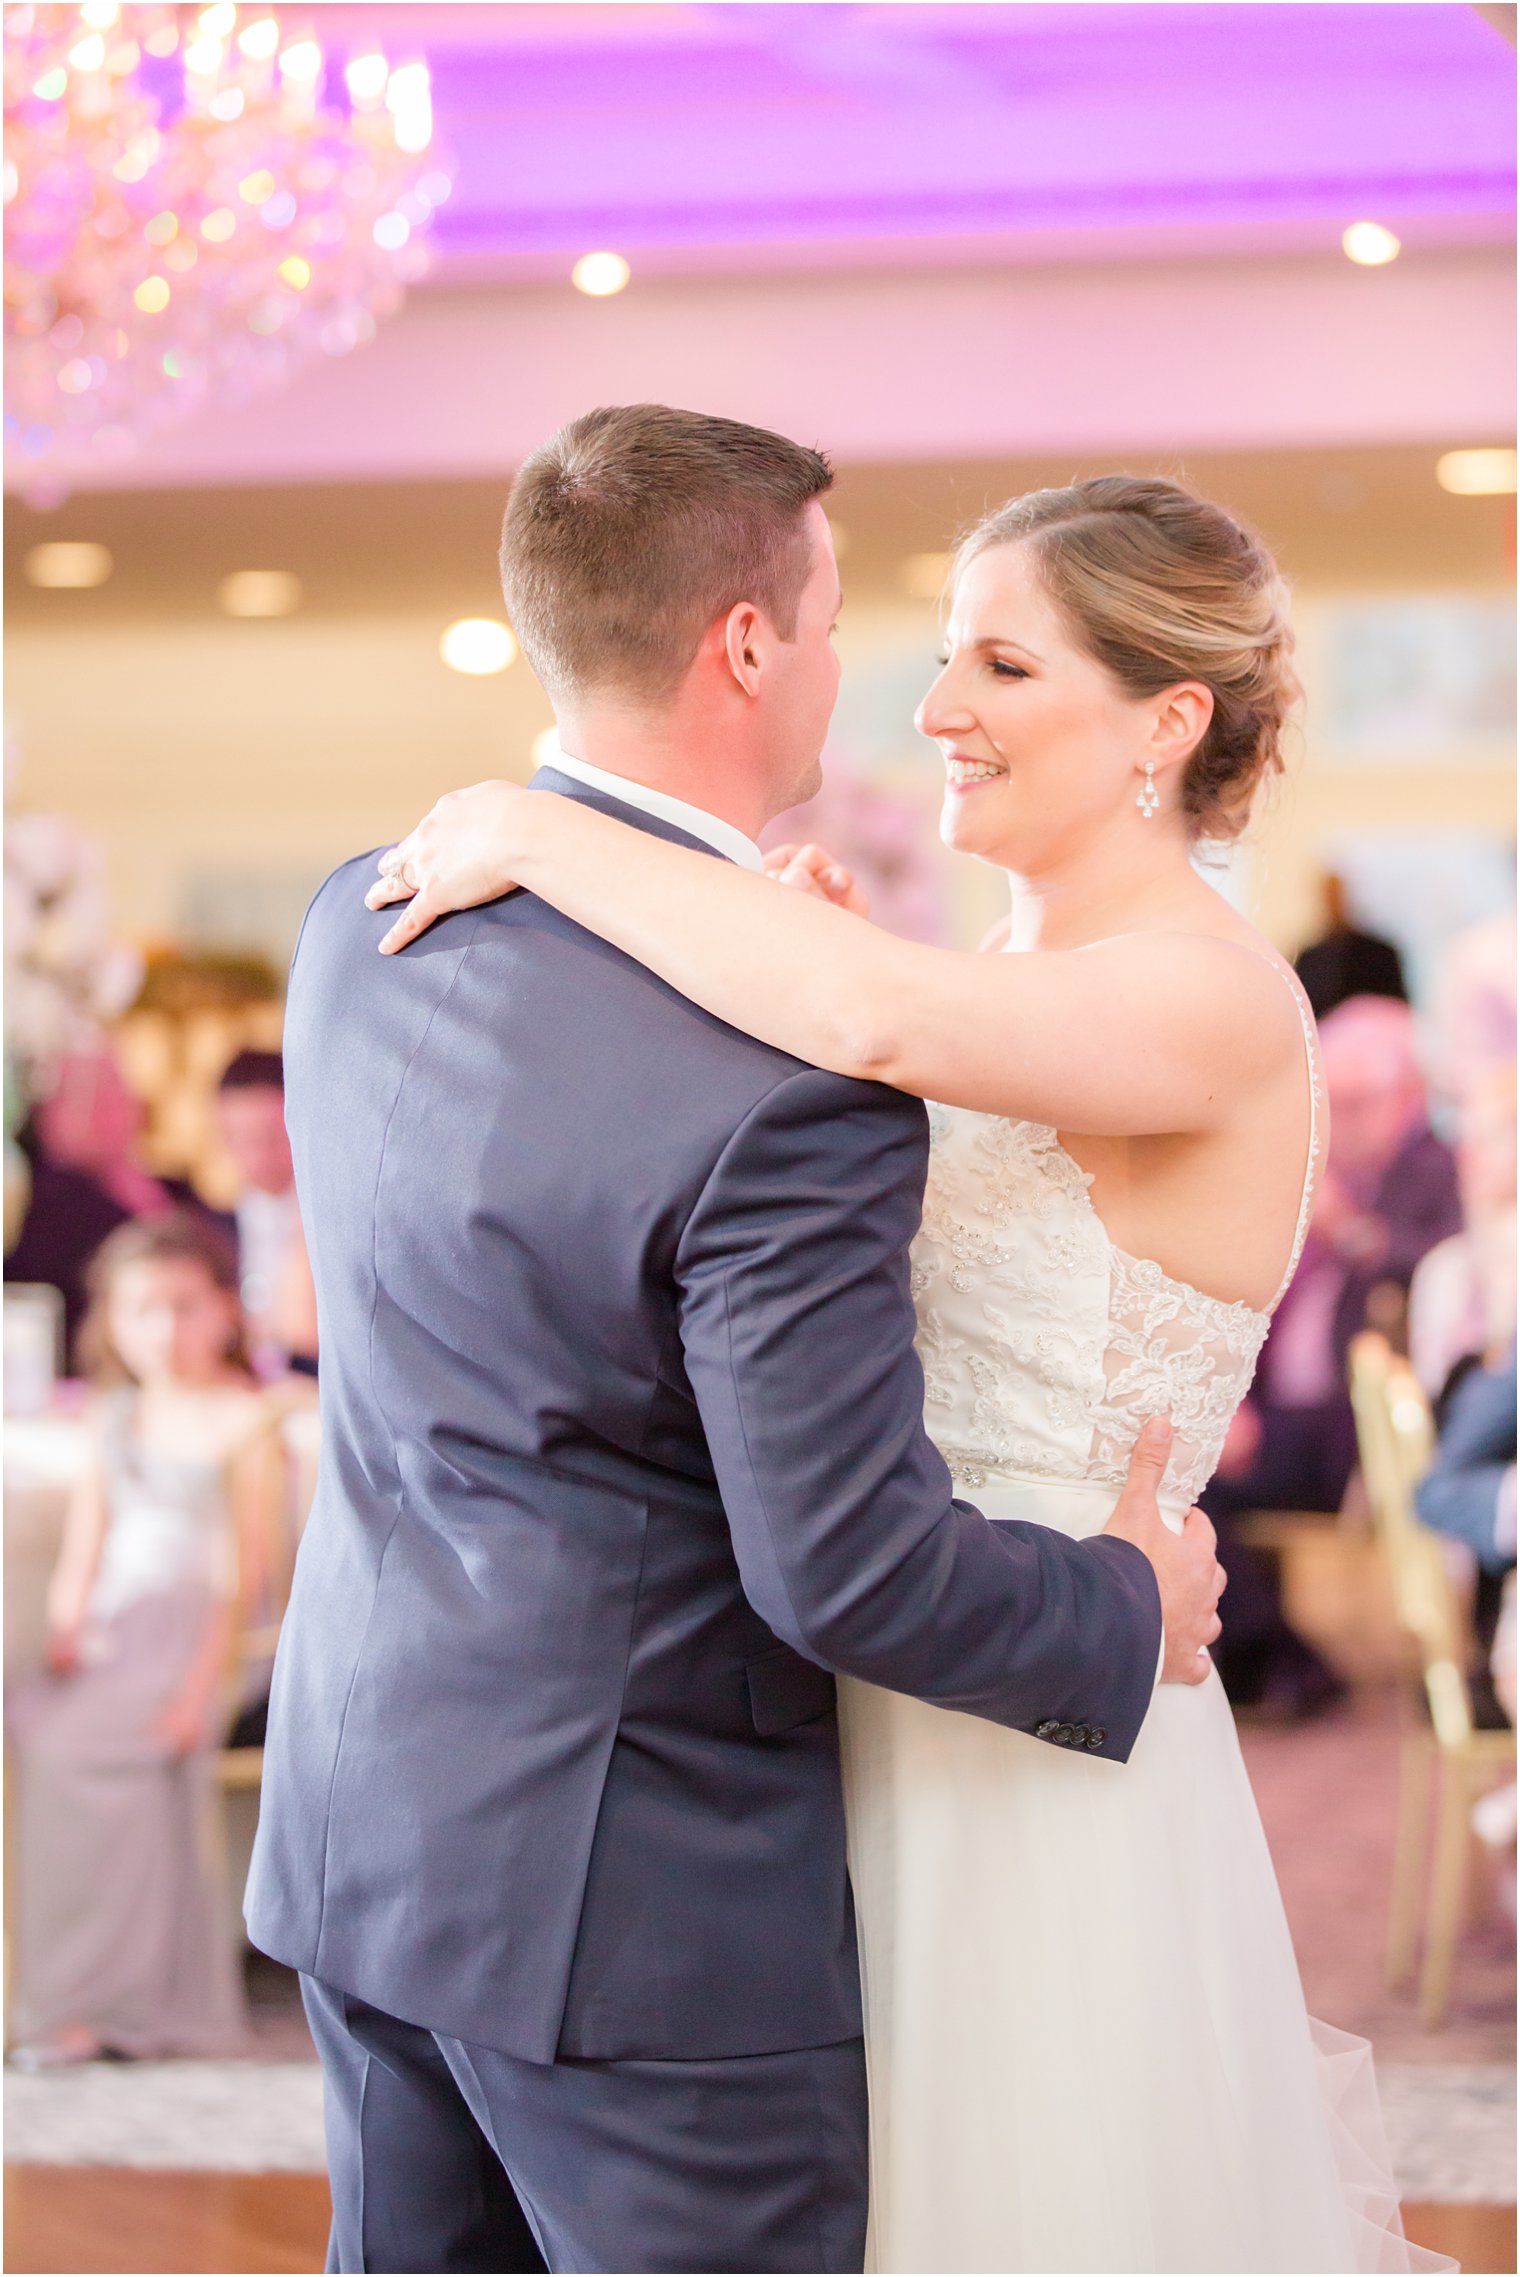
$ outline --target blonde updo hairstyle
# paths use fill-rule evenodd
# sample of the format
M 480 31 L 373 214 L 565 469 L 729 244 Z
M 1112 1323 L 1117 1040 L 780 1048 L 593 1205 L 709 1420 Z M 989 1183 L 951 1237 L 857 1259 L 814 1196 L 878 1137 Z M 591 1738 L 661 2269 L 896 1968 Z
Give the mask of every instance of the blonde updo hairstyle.
M 1111 475 L 1026 494 L 991 513 L 962 540 L 954 558 L 954 576 L 994 545 L 1023 544 L 1031 549 L 1042 585 L 1059 611 L 1075 644 L 1106 669 L 1125 692 L 1140 700 L 1186 680 L 1207 685 L 1215 700 L 1210 725 L 1182 769 L 1179 800 L 1191 839 L 1232 840 L 1245 827 L 1259 783 L 1283 770 L 1282 739 L 1287 718 L 1299 694 L 1285 585 L 1267 548 L 1221 509 L 1167 479 Z

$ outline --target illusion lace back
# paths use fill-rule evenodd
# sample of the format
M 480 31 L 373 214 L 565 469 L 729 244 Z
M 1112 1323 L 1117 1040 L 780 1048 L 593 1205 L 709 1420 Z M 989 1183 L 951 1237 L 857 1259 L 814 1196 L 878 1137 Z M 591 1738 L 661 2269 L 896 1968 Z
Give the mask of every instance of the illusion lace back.
M 913 1249 L 913 1281 L 927 1394 L 926 1423 L 960 1487 L 975 1493 L 993 1478 L 1047 1479 L 1122 1487 L 1135 1438 L 1148 1415 L 1166 1413 L 1176 1434 L 1164 1487 L 1167 1503 L 1183 1509 L 1195 1500 L 1217 1464 L 1231 1418 L 1247 1392 L 1274 1310 L 1302 1251 L 1320 1146 L 1319 1082 L 1310 1013 L 1295 982 L 1284 971 L 1303 1025 L 1311 1088 L 1310 1138 L 1300 1211 L 1288 1267 L 1271 1308 L 1263 1311 L 1211 1297 L 1113 1244 L 1090 1200 L 1090 1181 L 1050 1128 L 937 1105 L 931 1112 L 931 1163 L 921 1233 Z

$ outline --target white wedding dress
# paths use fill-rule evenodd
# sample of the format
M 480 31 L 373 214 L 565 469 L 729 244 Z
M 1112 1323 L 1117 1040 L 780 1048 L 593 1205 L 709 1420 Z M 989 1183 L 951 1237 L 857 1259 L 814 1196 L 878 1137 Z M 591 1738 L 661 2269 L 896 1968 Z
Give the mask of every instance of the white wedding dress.
M 860 1928 L 871 2107 L 872 2223 L 867 2269 L 921 2272 L 1340 2272 L 1452 2267 L 1403 2241 L 1366 2044 L 1310 2022 L 1270 1859 L 1220 1680 L 1158 1690 L 1128 1765 L 1094 1758 L 858 1682 L 840 1683 L 850 1860 Z M 1211 1298 L 1115 1248 L 1094 1210 L 1086 1177 L 1049 1128 L 937 1107 L 922 1232 L 913 1257 L 929 1427 L 962 1492 L 991 1518 L 1031 1520 L 1082 1537 L 1107 1521 L 1143 1418 L 1165 1411 L 1176 1429 L 1162 1507 L 1176 1524 L 1211 1473 L 1263 1342 L 1271 1315 Z M 1318 1147 L 1313 1133 L 1293 1262 L 1303 1239 Z M 1315 1088 L 1312 1027 L 1300 1003 Z

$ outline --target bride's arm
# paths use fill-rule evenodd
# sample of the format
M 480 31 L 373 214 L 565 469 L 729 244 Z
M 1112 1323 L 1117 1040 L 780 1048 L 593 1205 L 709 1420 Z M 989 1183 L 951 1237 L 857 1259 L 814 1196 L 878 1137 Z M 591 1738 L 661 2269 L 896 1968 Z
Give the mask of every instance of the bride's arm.
M 445 798 L 398 849 L 418 890 L 381 946 L 400 949 L 440 916 L 522 886 L 621 949 L 718 1017 L 814 1065 L 955 1105 L 1113 1136 L 1204 1129 L 1275 1061 L 1293 1006 L 1263 959 L 1227 941 L 1168 934 L 1133 935 L 1080 950 L 1000 956 L 949 951 L 903 940 L 840 908 L 639 830 L 562 796 L 492 782 Z M 368 897 L 376 908 L 398 895 L 384 880 Z

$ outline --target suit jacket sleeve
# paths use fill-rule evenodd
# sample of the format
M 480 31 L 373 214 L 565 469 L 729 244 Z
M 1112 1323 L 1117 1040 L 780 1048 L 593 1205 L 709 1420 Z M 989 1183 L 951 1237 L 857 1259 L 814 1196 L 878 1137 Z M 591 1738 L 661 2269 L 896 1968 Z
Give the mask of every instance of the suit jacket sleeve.
M 1161 1634 L 1159 1599 L 1151 1564 L 1133 1545 L 1110 1539 L 1079 1542 L 1035 1524 L 991 1523 L 952 1496 L 949 1472 L 924 1431 L 924 1382 L 915 1351 L 907 1250 L 919 1222 L 928 1153 L 924 1110 L 898 1093 L 807 1069 L 787 1076 L 749 1115 L 716 1165 L 684 1231 L 677 1258 L 683 1346 L 748 1597 L 777 1635 L 823 1666 L 1069 1745 L 1073 1723 L 1089 1727 L 1091 1752 L 1126 1758 L 1152 1698 Z

